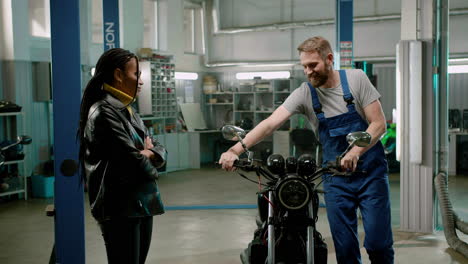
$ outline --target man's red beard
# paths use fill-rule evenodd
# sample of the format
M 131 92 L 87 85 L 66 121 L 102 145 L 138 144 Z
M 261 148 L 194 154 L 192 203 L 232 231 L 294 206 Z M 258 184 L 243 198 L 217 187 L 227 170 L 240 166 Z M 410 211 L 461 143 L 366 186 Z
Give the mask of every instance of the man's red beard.
M 330 68 L 328 64 L 327 65 L 326 63 L 324 72 L 322 73 L 315 72 L 315 73 L 308 75 L 308 78 L 313 87 L 317 87 L 317 88 L 325 84 L 327 81 L 329 77 L 330 72 Z

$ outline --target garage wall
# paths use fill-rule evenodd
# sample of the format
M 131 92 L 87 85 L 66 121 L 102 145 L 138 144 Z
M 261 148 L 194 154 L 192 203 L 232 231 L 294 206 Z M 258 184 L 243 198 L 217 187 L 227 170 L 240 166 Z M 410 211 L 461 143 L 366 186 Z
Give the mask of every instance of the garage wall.
M 299 59 L 295 48 L 304 40 L 312 36 L 319 35 L 328 38 L 334 47 L 335 43 L 335 28 L 333 23 L 332 25 L 318 26 L 296 29 L 230 34 L 222 34 L 213 36 L 210 40 L 210 47 L 209 54 L 210 62 L 289 60 Z M 278 23 L 325 20 L 333 20 L 335 11 L 334 1 L 304 0 L 228 0 L 218 1 L 214 0 L 214 5 L 218 4 L 219 27 L 226 30 L 231 28 L 248 27 Z M 354 30 L 355 47 L 354 52 L 355 57 L 380 57 L 395 56 L 395 48 L 400 38 L 400 19 L 392 20 L 354 23 Z M 368 0 L 354 1 L 354 17 L 368 16 L 399 15 L 401 11 L 400 1 Z M 468 54 L 466 27 L 468 23 L 468 15 L 451 16 L 450 29 L 450 53 L 463 53 Z M 451 10 L 468 9 L 468 2 L 460 0 L 449 1 Z
M 376 87 L 381 95 L 381 99 L 380 99 L 383 111 L 387 120 L 392 120 L 392 109 L 396 107 L 396 68 L 395 64 L 385 64 L 383 65 L 378 65 L 374 66 L 373 72 L 377 77 L 377 82 Z

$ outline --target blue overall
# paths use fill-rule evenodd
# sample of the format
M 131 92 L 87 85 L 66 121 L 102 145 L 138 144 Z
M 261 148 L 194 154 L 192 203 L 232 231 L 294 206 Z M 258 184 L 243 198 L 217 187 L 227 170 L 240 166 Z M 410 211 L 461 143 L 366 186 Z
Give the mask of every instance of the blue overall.
M 336 176 L 324 175 L 325 198 L 327 213 L 336 253 L 336 257 L 339 264 L 348 263 L 361 263 L 359 244 L 357 212 L 358 206 L 362 215 L 365 234 L 364 246 L 372 263 L 393 263 L 394 255 L 391 222 L 387 165 L 382 145 L 380 141 L 360 157 L 361 162 L 352 176 Z M 329 118 L 325 117 L 315 88 L 309 83 L 314 111 L 319 121 L 319 131 L 320 139 L 323 149 L 323 164 L 336 159 L 347 147 L 346 135 L 351 132 L 366 131 L 368 124 L 358 113 L 355 108 L 353 96 L 350 92 L 345 71 L 341 69 L 339 72 L 344 96 L 344 100 L 347 104 L 348 112 Z

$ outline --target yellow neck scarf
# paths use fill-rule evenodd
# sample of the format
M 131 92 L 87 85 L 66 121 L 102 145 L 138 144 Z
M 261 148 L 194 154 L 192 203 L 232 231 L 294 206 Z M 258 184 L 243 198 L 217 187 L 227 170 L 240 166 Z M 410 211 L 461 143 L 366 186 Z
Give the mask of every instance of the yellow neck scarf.
M 131 114 L 133 114 L 130 104 L 133 102 L 134 98 L 131 96 L 127 94 L 122 91 L 115 88 L 111 86 L 106 83 L 103 84 L 103 89 L 108 92 L 115 97 L 124 104 L 130 113 Z

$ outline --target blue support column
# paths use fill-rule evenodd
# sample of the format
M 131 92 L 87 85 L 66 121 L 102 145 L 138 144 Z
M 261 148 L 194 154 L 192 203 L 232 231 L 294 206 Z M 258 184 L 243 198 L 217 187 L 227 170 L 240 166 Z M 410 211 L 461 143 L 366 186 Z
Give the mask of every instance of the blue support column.
M 119 26 L 119 0 L 103 0 L 103 20 L 104 29 L 103 27 L 104 39 L 104 51 L 114 48 L 120 47 Z
M 55 170 L 55 239 L 56 263 L 77 264 L 85 264 L 84 219 L 84 202 L 83 185 L 77 172 L 78 148 L 76 137 L 78 125 L 81 94 L 80 38 L 79 7 L 79 0 L 50 0 L 51 33 L 53 105 L 54 148 Z
M 354 64 L 353 59 L 353 0 L 336 0 L 336 51 L 337 57 L 335 61 L 337 68 L 346 69 L 353 68 Z

